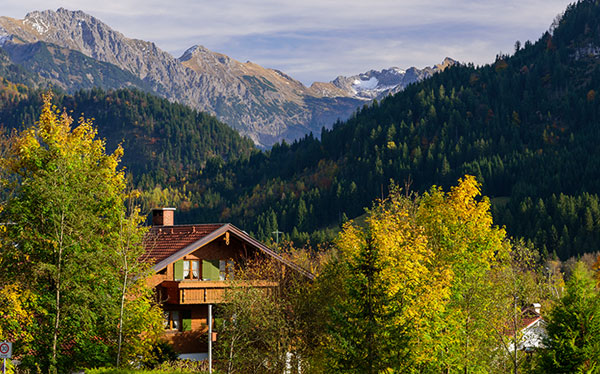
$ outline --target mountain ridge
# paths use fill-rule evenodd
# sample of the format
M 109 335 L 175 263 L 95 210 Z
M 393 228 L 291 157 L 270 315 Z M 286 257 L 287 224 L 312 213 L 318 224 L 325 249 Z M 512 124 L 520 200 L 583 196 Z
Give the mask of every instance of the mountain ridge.
M 377 70 L 370 70 L 366 72 L 347 77 L 345 76 L 338 76 L 334 80 L 327 83 L 320 82 L 312 83 L 311 88 L 316 85 L 315 89 L 327 89 L 347 96 L 365 100 L 370 100 L 375 99 L 380 100 L 386 96 L 399 92 L 409 85 L 430 77 L 434 74 L 442 71 L 448 67 L 458 64 L 458 61 L 446 57 L 442 62 L 431 67 L 427 67 L 420 69 L 413 67 L 406 69 L 402 69 L 398 67 L 391 67 L 387 69 Z M 326 86 L 332 84 L 335 88 Z M 340 91 L 335 91 L 336 87 Z
M 111 64 L 124 72 L 122 73 L 106 65 L 97 65 L 94 70 L 112 71 L 127 83 L 112 82 L 105 74 L 94 79 L 89 78 L 91 67 L 86 72 L 84 67 L 68 68 L 65 62 L 55 56 L 46 66 L 33 58 L 20 63 L 33 69 L 43 77 L 53 79 L 56 84 L 70 92 L 96 84 L 107 89 L 133 86 L 212 114 L 250 138 L 259 146 L 267 147 L 282 140 L 291 141 L 311 132 L 319 134 L 322 127 L 330 127 L 336 120 L 348 118 L 356 109 L 372 99 L 389 94 L 391 90 L 378 92 L 379 96 L 366 94 L 363 89 L 360 96 L 341 84 L 327 83 L 318 83 L 308 87 L 281 71 L 265 68 L 251 62 L 242 63 L 226 55 L 211 51 L 199 45 L 190 47 L 178 59 L 157 47 L 155 43 L 127 37 L 96 18 L 81 11 L 71 11 L 60 7 L 55 11 L 49 10 L 29 12 L 22 20 L 0 16 L 0 46 L 7 50 L 16 50 L 18 45 L 42 42 L 81 53 L 100 62 Z M 82 66 L 91 65 L 80 58 Z M 82 76 L 75 76 L 72 71 L 79 71 Z M 71 81 L 81 83 L 70 87 Z M 66 51 L 59 51 L 61 55 L 68 55 Z M 56 74 L 63 69 L 64 74 Z

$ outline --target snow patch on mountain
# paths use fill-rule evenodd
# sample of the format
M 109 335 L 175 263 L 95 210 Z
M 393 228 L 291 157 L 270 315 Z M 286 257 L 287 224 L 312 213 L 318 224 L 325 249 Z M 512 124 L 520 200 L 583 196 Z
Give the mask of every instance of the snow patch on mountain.
M 367 80 L 357 79 L 355 79 L 352 86 L 355 90 L 359 91 L 370 90 L 376 89 L 379 83 L 378 79 L 375 77 L 371 77 Z
M 349 77 L 339 76 L 329 83 L 344 92 L 350 97 L 366 101 L 376 99 L 380 99 L 388 95 L 397 93 L 410 84 L 427 78 L 451 65 L 458 63 L 450 58 L 446 58 L 442 63 L 431 67 L 427 67 L 420 69 L 412 67 L 405 70 L 397 67 L 393 67 L 379 71 L 373 70 Z M 318 84 L 320 87 L 324 84 Z

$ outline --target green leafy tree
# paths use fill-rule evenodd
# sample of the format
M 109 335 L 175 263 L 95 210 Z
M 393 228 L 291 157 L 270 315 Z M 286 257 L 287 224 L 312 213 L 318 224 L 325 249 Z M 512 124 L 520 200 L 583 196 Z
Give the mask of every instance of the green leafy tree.
M 566 285 L 566 293 L 553 308 L 547 319 L 547 337 L 545 341 L 546 349 L 540 353 L 538 371 L 546 373 L 600 373 L 600 297 L 595 286 L 595 281 L 591 273 L 582 262 L 578 262 L 575 267 L 571 276 Z
M 117 368 L 124 362 L 128 363 L 137 362 L 139 357 L 144 357 L 152 350 L 163 329 L 163 321 L 162 312 L 158 305 L 153 303 L 153 290 L 147 287 L 146 280 L 152 274 L 151 263 L 144 260 L 143 256 L 145 251 L 143 237 L 146 231 L 140 227 L 144 219 L 139 213 L 139 209 L 133 205 L 134 199 L 139 196 L 139 191 L 133 191 L 128 195 L 129 207 L 127 211 L 123 210 L 120 215 L 118 229 L 113 234 L 114 253 L 112 257 L 114 269 L 118 270 L 117 275 L 120 281 L 119 309 L 116 364 Z
M 52 105 L 50 95 L 45 95 L 40 121 L 11 138 L 11 148 L 1 162 L 4 183 L 10 192 L 2 215 L 2 222 L 9 222 L 3 237 L 8 244 L 3 246 L 1 265 L 4 276 L 37 294 L 37 308 L 32 311 L 37 323 L 29 327 L 36 335 L 32 356 L 24 357 L 23 364 L 51 372 L 66 372 L 76 367 L 102 365 L 115 361 L 119 322 L 122 278 L 118 267 L 114 267 L 114 260 L 118 255 L 114 239 L 121 236 L 122 222 L 131 219 L 122 215 L 125 209 L 125 174 L 117 168 L 123 151 L 120 147 L 112 154 L 106 155 L 104 141 L 96 138 L 96 131 L 89 120 L 80 119 L 76 127 L 72 128 L 72 119 L 66 114 L 59 114 Z

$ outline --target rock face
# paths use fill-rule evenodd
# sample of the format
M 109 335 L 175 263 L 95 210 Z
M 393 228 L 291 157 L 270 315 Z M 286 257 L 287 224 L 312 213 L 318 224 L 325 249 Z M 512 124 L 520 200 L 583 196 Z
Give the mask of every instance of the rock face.
M 31 44 L 23 44 L 5 43 L 3 47 L 4 52 L 9 56 L 11 61 L 37 74 L 44 80 L 67 91 L 73 91 L 81 89 L 89 89 L 95 87 L 126 88 L 135 88 L 145 91 L 153 91 L 150 86 L 132 73 L 123 70 L 112 64 L 99 61 L 87 56 L 80 52 L 48 43 L 39 41 Z
M 394 68 L 379 72 L 373 71 L 351 77 L 339 77 L 330 83 L 315 83 L 309 88 L 278 70 L 267 69 L 250 62 L 242 63 L 222 54 L 213 52 L 201 46 L 190 47 L 180 58 L 175 58 L 151 42 L 128 38 L 86 13 L 61 8 L 56 11 L 37 11 L 29 13 L 21 20 L 0 16 L 0 44 L 12 60 L 69 91 L 96 86 L 107 88 L 133 87 L 152 92 L 203 111 L 211 113 L 249 137 L 258 145 L 267 147 L 283 139 L 290 141 L 312 131 L 319 135 L 322 126 L 329 126 L 338 119 L 344 119 L 365 102 L 400 90 L 410 83 L 431 75 L 441 69 L 437 67 L 420 70 L 413 68 L 404 71 Z

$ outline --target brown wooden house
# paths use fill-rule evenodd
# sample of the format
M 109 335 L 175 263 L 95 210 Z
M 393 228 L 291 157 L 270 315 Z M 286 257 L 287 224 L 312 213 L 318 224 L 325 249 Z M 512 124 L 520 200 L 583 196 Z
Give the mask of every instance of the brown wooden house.
M 283 258 L 271 249 L 231 224 L 208 224 L 174 225 L 174 208 L 153 209 L 152 218 L 153 225 L 145 237 L 146 258 L 152 262 L 155 273 L 149 280 L 151 286 L 156 289 L 157 298 L 163 307 L 165 320 L 165 337 L 181 355 L 182 358 L 205 359 L 208 348 L 207 326 L 209 305 L 222 303 L 224 295 L 231 279 L 235 278 L 235 269 L 247 258 L 259 256 L 268 256 L 279 261 L 284 265 L 310 278 L 312 274 Z M 243 283 L 249 286 L 269 288 L 276 286 L 272 281 L 256 280 Z

